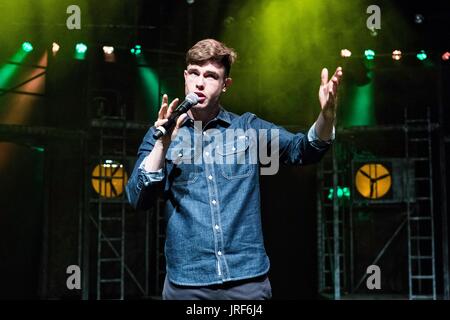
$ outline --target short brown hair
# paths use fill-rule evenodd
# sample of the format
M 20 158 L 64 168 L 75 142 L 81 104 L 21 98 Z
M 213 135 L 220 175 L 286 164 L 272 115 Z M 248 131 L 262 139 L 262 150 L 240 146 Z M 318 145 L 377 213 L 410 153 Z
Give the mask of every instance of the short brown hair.
M 187 52 L 186 59 L 186 65 L 193 64 L 199 65 L 209 60 L 213 61 L 218 62 L 224 66 L 225 70 L 225 75 L 227 78 L 230 73 L 231 66 L 235 61 L 237 57 L 237 54 L 234 49 L 228 47 L 223 43 L 213 39 L 205 39 L 198 42 Z

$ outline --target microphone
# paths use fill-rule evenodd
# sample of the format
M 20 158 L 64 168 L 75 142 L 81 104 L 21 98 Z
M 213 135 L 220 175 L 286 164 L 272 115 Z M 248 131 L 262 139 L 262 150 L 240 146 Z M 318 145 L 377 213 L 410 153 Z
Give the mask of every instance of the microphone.
M 156 140 L 165 135 L 175 126 L 177 120 L 181 114 L 185 113 L 192 107 L 198 103 L 199 97 L 194 93 L 189 93 L 186 97 L 184 101 L 174 110 L 168 119 L 168 121 L 161 126 L 157 127 L 152 137 Z

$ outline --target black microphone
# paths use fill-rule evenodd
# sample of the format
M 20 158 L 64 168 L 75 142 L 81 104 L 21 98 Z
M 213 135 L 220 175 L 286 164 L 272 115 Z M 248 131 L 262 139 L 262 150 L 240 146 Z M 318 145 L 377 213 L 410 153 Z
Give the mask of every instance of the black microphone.
M 192 107 L 198 103 L 199 97 L 194 93 L 189 93 L 186 97 L 184 101 L 174 110 L 168 119 L 168 121 L 161 126 L 157 127 L 155 132 L 153 134 L 153 139 L 158 139 L 163 136 L 167 134 L 175 125 L 177 120 L 181 114 L 185 113 Z

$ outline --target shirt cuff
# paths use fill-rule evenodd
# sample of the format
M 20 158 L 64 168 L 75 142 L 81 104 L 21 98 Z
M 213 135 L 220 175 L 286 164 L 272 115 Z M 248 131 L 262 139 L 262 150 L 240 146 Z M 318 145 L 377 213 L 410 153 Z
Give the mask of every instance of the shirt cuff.
M 327 147 L 332 144 L 332 143 L 335 139 L 335 127 L 333 126 L 332 134 L 330 139 L 326 141 L 320 139 L 316 131 L 316 122 L 314 122 L 314 123 L 311 127 L 308 132 L 308 140 L 311 145 L 317 149 L 323 149 Z
M 163 169 L 160 169 L 156 171 L 146 171 L 144 168 L 144 162 L 142 162 L 138 169 L 140 173 L 143 177 L 143 180 L 144 186 L 148 186 L 149 184 L 162 181 L 164 178 L 164 174 Z

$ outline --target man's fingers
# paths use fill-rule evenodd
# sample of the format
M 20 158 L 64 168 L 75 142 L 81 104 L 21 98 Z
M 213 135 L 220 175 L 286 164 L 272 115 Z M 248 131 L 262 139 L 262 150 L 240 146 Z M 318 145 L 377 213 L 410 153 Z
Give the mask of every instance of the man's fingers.
M 342 67 L 338 67 L 335 72 L 333 76 L 333 78 L 336 78 L 338 83 L 339 83 L 340 80 L 343 74 L 342 69 Z
M 323 68 L 321 74 L 321 84 L 325 86 L 327 84 L 328 80 L 328 72 L 327 68 Z
M 172 140 L 177 134 L 179 129 L 187 117 L 187 115 L 188 114 L 184 113 L 180 115 L 177 120 L 176 125 L 172 133 Z
M 167 111 L 168 103 L 168 98 L 167 94 L 164 94 L 162 100 L 162 104 L 160 109 L 158 113 L 158 118 L 160 119 L 164 119 Z
M 158 119 L 164 119 L 165 117 L 166 111 L 167 113 L 167 108 L 168 108 L 167 104 L 162 104 L 162 105 L 158 113 Z
M 154 126 L 157 127 L 161 126 L 169 120 L 167 119 L 160 119 L 156 121 L 155 120 Z
M 177 128 L 180 128 L 182 124 L 185 120 L 187 118 L 187 114 L 185 113 L 184 113 L 180 115 L 177 120 L 176 125 Z
M 175 109 L 178 105 L 179 99 L 177 98 L 173 100 L 169 106 L 166 116 L 167 118 L 170 117 L 170 116 Z

